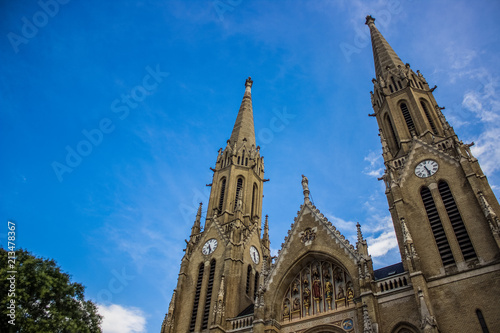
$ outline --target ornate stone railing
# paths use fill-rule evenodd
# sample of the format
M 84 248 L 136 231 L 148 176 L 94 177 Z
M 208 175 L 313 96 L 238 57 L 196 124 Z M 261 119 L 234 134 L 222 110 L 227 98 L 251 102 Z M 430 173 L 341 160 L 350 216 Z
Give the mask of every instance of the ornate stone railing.
M 250 314 L 250 315 L 238 317 L 230 319 L 228 319 L 229 323 L 229 328 L 228 332 L 237 332 L 244 329 L 252 327 L 254 318 L 253 314 Z
M 396 289 L 402 288 L 410 285 L 410 281 L 408 273 L 404 272 L 396 275 L 387 277 L 383 279 L 376 281 L 378 288 L 379 292 L 387 292 Z

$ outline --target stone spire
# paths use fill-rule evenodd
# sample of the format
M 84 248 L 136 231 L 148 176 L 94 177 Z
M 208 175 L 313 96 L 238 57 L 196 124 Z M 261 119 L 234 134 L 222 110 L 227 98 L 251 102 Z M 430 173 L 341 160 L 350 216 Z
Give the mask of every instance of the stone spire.
M 357 239 L 356 248 L 359 254 L 363 255 L 368 256 L 368 249 L 366 240 L 363 237 L 361 229 L 361 224 L 360 226 L 359 221 L 356 225 L 357 229 Z
M 253 113 L 251 94 L 251 89 L 253 82 L 249 76 L 245 83 L 245 92 L 243 98 L 235 123 L 231 136 L 229 140 L 231 145 L 239 145 L 245 141 L 249 145 L 246 147 L 256 146 L 254 126 Z
M 262 239 L 263 244 L 269 251 L 270 247 L 269 231 L 268 216 L 269 215 L 266 215 L 265 218 L 264 231 Z
M 200 233 L 201 229 L 201 221 L 202 207 L 202 203 L 200 202 L 196 217 L 195 221 L 192 228 L 191 236 L 194 236 Z
M 361 229 L 361 224 L 360 226 L 359 221 L 356 225 L 357 229 L 357 242 L 360 243 L 364 241 Z
M 387 66 L 393 71 L 395 71 L 399 68 L 404 68 L 405 65 L 382 35 L 376 27 L 374 23 L 376 19 L 369 15 L 366 18 L 365 24 L 369 26 L 370 30 L 374 59 L 375 64 L 375 68 L 377 80 L 381 78 L 385 79 L 388 73 Z

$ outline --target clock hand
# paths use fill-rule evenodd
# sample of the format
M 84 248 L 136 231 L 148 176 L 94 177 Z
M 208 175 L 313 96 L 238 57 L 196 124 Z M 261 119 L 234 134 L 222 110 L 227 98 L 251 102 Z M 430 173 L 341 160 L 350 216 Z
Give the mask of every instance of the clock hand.
M 425 166 L 424 167 L 426 171 L 427 171 L 429 176 L 431 175 L 431 173 L 429 169 Z
M 210 252 L 211 252 L 211 248 L 210 243 L 208 247 L 209 251 Z

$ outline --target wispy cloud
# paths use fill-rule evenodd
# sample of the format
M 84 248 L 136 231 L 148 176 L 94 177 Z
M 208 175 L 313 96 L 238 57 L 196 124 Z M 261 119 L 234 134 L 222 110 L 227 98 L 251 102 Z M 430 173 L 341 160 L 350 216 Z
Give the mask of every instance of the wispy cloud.
M 366 175 L 378 178 L 382 176 L 384 171 L 384 166 L 381 153 L 380 152 L 370 151 L 368 155 L 363 159 L 368 162 L 369 162 L 369 165 L 365 167 L 363 171 Z
M 125 307 L 116 304 L 112 304 L 108 306 L 104 305 L 98 305 L 98 312 L 103 316 L 102 327 L 103 333 L 142 333 L 146 332 L 146 320 L 144 312 L 140 309 L 133 307 Z
M 476 144 L 472 149 L 472 151 L 480 161 L 483 170 L 487 175 L 500 170 L 500 99 L 497 94 L 500 78 L 494 77 L 484 68 L 478 68 L 468 73 L 468 79 L 479 81 L 477 89 L 468 91 L 463 95 L 462 106 L 465 113 L 464 116 L 473 119 L 480 124 L 481 131 L 477 134 L 470 135 L 465 139 L 473 140 Z

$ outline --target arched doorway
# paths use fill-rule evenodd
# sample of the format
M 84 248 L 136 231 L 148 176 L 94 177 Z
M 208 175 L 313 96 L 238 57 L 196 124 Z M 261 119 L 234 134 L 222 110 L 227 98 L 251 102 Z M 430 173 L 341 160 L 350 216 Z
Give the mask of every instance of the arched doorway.
M 321 326 L 317 326 L 306 331 L 303 333 L 344 333 L 346 332 L 338 327 L 331 325 L 319 325 Z

